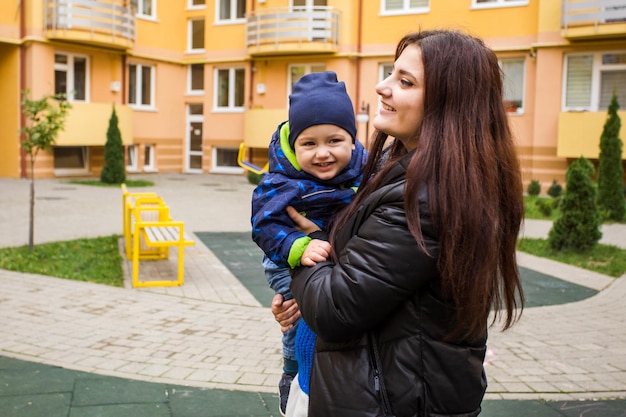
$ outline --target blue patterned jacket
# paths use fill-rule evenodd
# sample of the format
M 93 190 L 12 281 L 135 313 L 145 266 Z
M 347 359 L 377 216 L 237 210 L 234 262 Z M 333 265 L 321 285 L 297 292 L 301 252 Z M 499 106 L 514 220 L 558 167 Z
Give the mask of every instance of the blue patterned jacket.
M 301 170 L 294 153 L 288 142 L 289 129 L 288 122 L 283 122 L 278 127 L 271 140 L 268 151 L 269 169 L 253 192 L 252 201 L 252 238 L 275 265 L 286 267 L 294 267 L 300 264 L 300 258 L 310 238 L 296 229 L 293 222 L 286 213 L 286 207 L 291 206 L 317 224 L 322 230 L 326 230 L 331 216 L 350 202 L 359 186 L 368 153 L 357 139 L 350 163 L 343 171 L 332 179 L 324 181 Z

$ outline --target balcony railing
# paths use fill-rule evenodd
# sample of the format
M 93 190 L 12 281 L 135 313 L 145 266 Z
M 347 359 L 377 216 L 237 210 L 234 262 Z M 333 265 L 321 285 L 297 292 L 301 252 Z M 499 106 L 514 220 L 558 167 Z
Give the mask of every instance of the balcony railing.
M 45 28 L 47 37 L 81 42 L 103 44 L 109 46 L 126 48 L 131 47 L 135 39 L 135 17 L 128 0 L 45 0 Z
M 615 37 L 617 38 L 626 37 L 626 5 L 623 0 L 562 0 L 562 6 L 561 25 L 562 33 L 565 38 L 584 39 Z
M 338 51 L 340 27 L 340 12 L 332 7 L 321 6 L 313 7 L 298 7 L 265 9 L 252 12 L 247 18 L 246 37 L 246 45 L 251 55 L 261 55 L 328 52 L 332 53 Z

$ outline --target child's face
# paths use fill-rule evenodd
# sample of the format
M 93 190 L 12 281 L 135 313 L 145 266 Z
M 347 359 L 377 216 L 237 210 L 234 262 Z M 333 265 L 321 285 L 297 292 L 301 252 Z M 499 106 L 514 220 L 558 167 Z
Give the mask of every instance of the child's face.
M 351 136 L 347 131 L 335 125 L 329 124 L 313 125 L 302 131 L 295 141 L 294 148 L 296 158 L 302 170 L 322 180 L 328 180 L 333 178 L 337 175 L 349 164 L 354 146 Z

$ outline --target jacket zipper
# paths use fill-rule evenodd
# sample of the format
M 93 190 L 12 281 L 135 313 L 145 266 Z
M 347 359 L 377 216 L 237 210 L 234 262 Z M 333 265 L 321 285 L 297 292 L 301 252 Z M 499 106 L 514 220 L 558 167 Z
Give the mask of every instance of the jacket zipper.
M 374 386 L 375 390 L 380 394 L 382 402 L 382 410 L 385 417 L 395 417 L 392 412 L 390 400 L 389 400 L 386 388 L 382 371 L 382 362 L 378 350 L 377 339 L 373 333 L 369 333 L 368 341 L 371 347 L 371 351 L 373 355 Z

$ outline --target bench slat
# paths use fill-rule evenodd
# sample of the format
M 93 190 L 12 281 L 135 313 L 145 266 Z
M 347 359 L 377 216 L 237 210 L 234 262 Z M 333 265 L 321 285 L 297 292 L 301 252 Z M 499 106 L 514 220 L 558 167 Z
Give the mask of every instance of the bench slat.
M 174 226 L 151 226 L 149 227 L 145 227 L 144 229 L 150 242 L 155 242 L 159 243 L 166 242 L 179 242 L 180 238 L 179 228 Z M 184 242 L 187 243 L 191 242 L 193 240 L 185 234 L 183 237 Z

